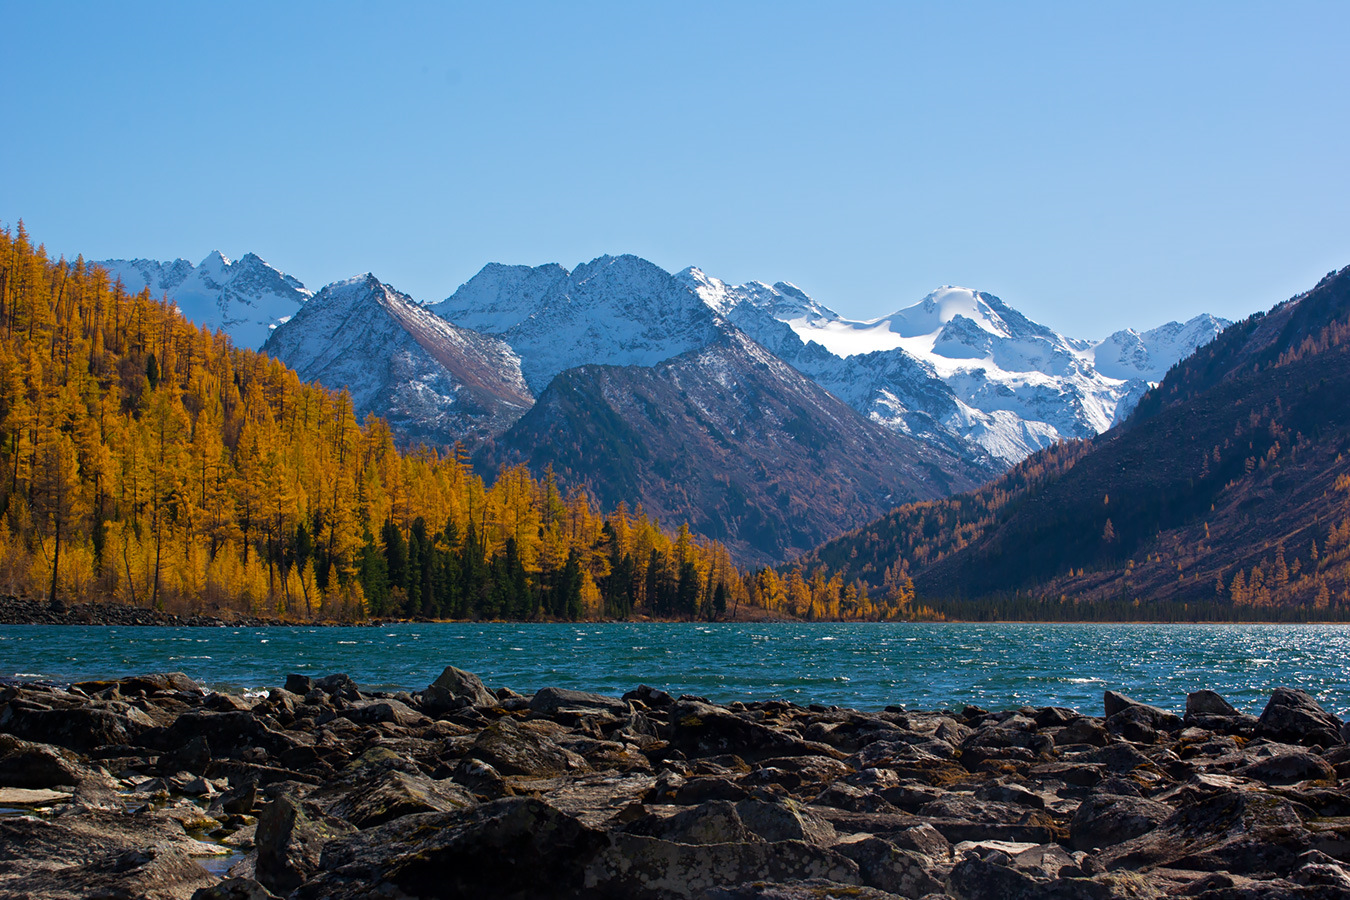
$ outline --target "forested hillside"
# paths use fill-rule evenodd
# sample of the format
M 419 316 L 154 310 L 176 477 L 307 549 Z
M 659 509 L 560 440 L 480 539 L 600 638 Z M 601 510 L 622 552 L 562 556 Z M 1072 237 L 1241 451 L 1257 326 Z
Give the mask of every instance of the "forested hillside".
M 918 598 L 957 615 L 1057 618 L 1131 617 L 1156 618 L 1342 618 L 1350 613 L 1350 293 L 1350 268 L 1329 276 L 1310 292 L 1235 325 L 1173 369 L 1126 423 L 1090 441 L 1040 452 L 982 491 L 928 504 L 912 504 L 818 550 L 811 559 L 876 586 L 897 573 L 913 577 Z
M 560 492 L 548 471 L 535 479 L 524 466 L 499 470 L 490 488 L 458 454 L 396 448 L 387 424 L 373 416 L 358 424 L 348 394 L 302 383 L 294 371 L 258 352 L 233 347 L 223 333 L 198 329 L 147 290 L 129 295 L 99 267 L 49 258 L 20 226 L 0 239 L 0 589 L 60 601 L 107 600 L 190 613 L 228 610 L 296 619 L 389 616 L 460 618 L 575 619 L 642 615 L 667 618 L 714 617 L 748 612 L 825 617 L 878 617 L 910 614 L 902 584 L 875 602 L 864 591 L 822 573 L 741 573 L 720 543 L 693 536 L 686 525 L 672 531 L 622 503 L 603 516 L 585 491 Z

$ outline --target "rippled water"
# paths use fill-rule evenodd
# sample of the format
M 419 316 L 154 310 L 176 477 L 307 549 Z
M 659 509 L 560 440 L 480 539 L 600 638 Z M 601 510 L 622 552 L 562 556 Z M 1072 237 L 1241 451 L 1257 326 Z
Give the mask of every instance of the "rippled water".
M 345 671 L 365 688 L 419 690 L 449 664 L 477 673 L 491 686 L 509 686 L 526 694 L 549 685 L 619 694 L 642 683 L 720 701 L 775 698 L 874 709 L 893 703 L 919 709 L 950 708 L 972 703 L 989 708 L 1055 704 L 1100 714 L 1105 688 L 1178 710 L 1188 692 L 1202 688 L 1216 689 L 1242 710 L 1259 713 L 1274 686 L 1304 688 L 1339 715 L 1350 712 L 1350 626 L 1231 625 L 901 624 L 607 624 L 601 625 L 435 624 L 353 628 L 239 629 L 0 626 L 0 675 L 73 681 L 176 669 L 221 690 L 254 690 L 281 683 L 289 671 L 318 675 Z

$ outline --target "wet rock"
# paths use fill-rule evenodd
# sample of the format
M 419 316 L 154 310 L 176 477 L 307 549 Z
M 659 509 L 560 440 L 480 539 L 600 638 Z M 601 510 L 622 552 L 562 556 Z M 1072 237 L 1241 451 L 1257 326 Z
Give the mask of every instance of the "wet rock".
M 270 890 L 281 895 L 290 893 L 318 870 L 323 848 L 327 842 L 355 830 L 350 824 L 326 815 L 316 808 L 289 796 L 281 796 L 269 803 L 259 817 L 255 839 L 257 846 L 257 879 Z
M 1165 804 L 1149 800 L 1142 797 L 1107 793 L 1094 793 L 1081 803 L 1070 825 L 1071 846 L 1081 850 L 1092 850 L 1120 843 L 1151 831 L 1171 816 L 1175 810 Z
M 322 677 L 314 680 L 314 688 L 332 697 L 337 697 L 347 700 L 356 700 L 360 698 L 359 686 L 347 675 L 343 673 L 338 673 Z
M 1325 711 L 1312 696 L 1304 691 L 1281 687 L 1274 691 L 1256 726 L 1256 736 L 1282 742 L 1300 744 L 1307 746 L 1317 745 L 1328 747 L 1345 743 L 1341 735 L 1343 723 L 1335 716 Z

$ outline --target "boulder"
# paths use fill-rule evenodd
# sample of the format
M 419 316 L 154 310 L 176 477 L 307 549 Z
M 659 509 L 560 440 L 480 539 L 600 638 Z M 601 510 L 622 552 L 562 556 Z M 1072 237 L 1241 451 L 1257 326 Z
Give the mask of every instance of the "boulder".
M 288 894 L 318 870 L 324 844 L 355 830 L 352 825 L 324 814 L 318 809 L 289 796 L 282 795 L 268 804 L 259 816 L 255 838 L 257 849 L 257 879 L 272 892 L 282 895 Z
M 1174 810 L 1165 804 L 1136 796 L 1099 792 L 1095 792 L 1080 804 L 1070 825 L 1071 844 L 1077 850 L 1092 850 L 1120 843 L 1151 831 L 1172 815 Z
M 595 857 L 585 869 L 585 887 L 588 895 L 631 898 L 638 900 L 692 900 L 706 896 L 713 889 L 757 882 L 794 882 L 817 878 L 837 884 L 860 885 L 861 877 L 857 863 L 831 850 L 796 841 L 773 843 L 734 843 L 690 845 L 620 832 L 611 836 L 610 846 Z
M 1290 801 L 1264 792 L 1240 790 L 1222 790 L 1183 806 L 1152 831 L 1106 848 L 1095 857 L 1107 869 L 1158 867 L 1162 866 L 1208 872 L 1225 871 L 1237 874 L 1269 873 L 1288 870 L 1299 855 L 1311 848 L 1313 840 Z
M 1105 728 L 1115 733 L 1121 734 L 1130 740 L 1138 740 L 1145 743 L 1152 743 L 1158 731 L 1177 732 L 1183 728 L 1183 719 L 1173 713 L 1145 704 L 1113 691 L 1106 691 L 1103 696 L 1106 713 Z
M 689 757 L 703 757 L 734 754 L 751 763 L 775 757 L 821 755 L 839 758 L 842 754 L 827 745 L 806 741 L 794 735 L 701 701 L 680 700 L 671 708 L 668 738 L 671 745 Z
M 1288 752 L 1274 755 L 1238 769 L 1236 774 L 1272 785 L 1288 785 L 1310 780 L 1328 781 L 1334 786 L 1337 780 L 1335 770 L 1325 759 L 1310 752 Z
M 0 786 L 32 789 L 59 786 L 75 786 L 88 774 L 88 770 L 71 751 L 55 746 L 21 740 L 10 735 L 0 734 Z
M 713 800 L 663 819 L 656 816 L 648 816 L 638 820 L 624 830 L 630 833 L 643 835 L 684 844 L 716 844 L 762 842 L 763 838 L 751 831 L 741 819 L 734 804 L 723 800 Z
M 446 812 L 473 806 L 477 801 L 466 789 L 448 780 L 438 781 L 396 770 L 385 772 L 372 781 L 361 781 L 326 808 L 328 812 L 362 829 L 371 827 L 407 815 L 431 812 Z
M 578 711 L 595 711 L 604 712 L 625 719 L 633 710 L 626 700 L 597 694 L 551 687 L 546 687 L 536 692 L 530 701 L 529 710 L 536 715 L 550 717 L 556 716 L 561 710 Z
M 1340 719 L 1324 710 L 1311 695 L 1301 690 L 1280 687 L 1275 690 L 1258 721 L 1255 732 L 1256 736 L 1281 742 L 1328 747 L 1345 743 L 1345 739 L 1340 735 L 1343 724 Z
M 469 755 L 490 765 L 503 775 L 547 776 L 586 770 L 588 766 L 580 756 L 559 746 L 552 741 L 534 732 L 521 728 L 507 717 L 496 721 L 479 733 L 471 747 Z
M 215 885 L 199 889 L 191 895 L 191 900 L 277 900 L 279 899 L 258 882 L 250 878 L 235 877 L 226 879 Z
M 343 717 L 364 724 L 388 723 L 406 727 L 410 727 L 426 724 L 427 718 L 400 701 L 391 699 L 381 699 L 368 701 L 359 701 L 344 708 L 338 714 Z
M 1213 690 L 1204 689 L 1187 694 L 1185 714 L 1187 720 L 1194 716 L 1211 716 L 1232 717 L 1239 714 L 1238 710 Z
M 86 752 L 106 746 L 134 744 L 141 734 L 155 727 L 155 722 L 139 709 L 124 703 L 104 707 L 36 708 L 10 703 L 0 713 L 0 730 L 28 741 L 51 744 L 77 751 Z
M 747 828 L 768 842 L 798 841 L 824 847 L 834 844 L 838 839 L 834 827 L 817 813 L 787 797 L 772 801 L 750 797 L 736 804 L 737 813 Z
M 329 843 L 322 856 L 322 872 L 291 894 L 292 900 L 354 900 L 376 896 L 443 897 L 488 897 L 515 900 L 574 897 L 581 894 L 584 867 L 606 843 L 605 835 L 543 801 L 532 798 L 508 798 L 465 810 L 407 816 Z
M 833 849 L 858 864 L 860 877 L 864 884 L 905 898 L 918 898 L 941 890 L 941 884 L 928 873 L 922 858 L 912 852 L 901 849 L 889 841 L 874 836 L 861 840 L 836 844 Z
M 431 683 L 421 696 L 422 707 L 429 713 L 435 715 L 464 706 L 491 708 L 499 704 L 498 698 L 488 690 L 478 676 L 448 665 L 436 680 Z

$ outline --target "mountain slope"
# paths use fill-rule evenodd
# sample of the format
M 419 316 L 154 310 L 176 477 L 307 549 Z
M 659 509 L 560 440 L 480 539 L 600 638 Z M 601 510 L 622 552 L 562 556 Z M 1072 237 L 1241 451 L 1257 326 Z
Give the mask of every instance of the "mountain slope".
M 196 266 L 183 259 L 165 262 L 142 259 L 126 260 L 106 260 L 93 263 L 106 269 L 113 280 L 120 279 L 129 292 L 134 293 L 148 287 L 156 300 L 167 295 L 188 320 L 201 327 L 225 331 L 237 346 L 256 350 L 266 341 L 272 329 L 288 320 L 313 295 L 298 280 L 277 270 L 251 252 L 232 262 L 216 250 Z
M 917 304 L 880 319 L 864 322 L 845 319 L 788 283 L 731 286 L 690 267 L 678 276 L 709 304 L 817 382 L 871 418 L 901 432 L 968 447 L 969 454 L 989 453 L 1007 466 L 1060 439 L 1090 437 L 1110 427 L 1171 364 L 1215 335 L 1225 323 L 1207 315 L 1144 332 L 1121 331 L 1099 344 L 1067 338 L 1017 312 L 993 295 L 950 286 L 937 290 Z
M 1323 609 L 1350 601 L 1350 403 L 1350 272 L 1349 268 L 1329 276 L 1310 292 L 1232 326 L 1173 369 L 1122 425 L 1085 444 L 1042 452 L 981 492 L 933 504 L 911 505 L 816 551 L 814 559 L 879 584 L 887 567 L 908 569 L 921 598 L 977 600 L 1018 591 L 1081 602 L 1125 599 L 1227 606 Z
M 687 520 L 694 531 L 725 542 L 740 562 L 763 563 L 785 559 L 908 498 L 939 497 L 977 485 L 992 472 L 952 453 L 894 433 L 871 423 L 734 328 L 729 328 L 711 344 L 650 367 L 583 366 L 561 373 L 539 397 L 534 407 L 477 461 L 486 464 L 526 462 L 537 472 L 550 464 L 565 484 L 585 484 L 603 504 L 640 501 L 646 510 L 668 521 Z
M 424 440 L 435 445 L 447 445 L 456 440 L 472 443 L 501 433 L 534 403 L 520 371 L 520 360 L 503 341 L 450 324 L 369 274 L 325 287 L 290 320 L 277 329 L 262 349 L 298 372 L 302 378 L 349 391 L 358 417 L 373 412 L 388 419 L 392 429 L 404 440 Z
M 648 366 L 712 343 L 721 333 L 722 319 L 678 280 L 650 262 L 630 255 L 604 256 L 577 267 L 572 273 L 553 265 L 535 268 L 489 265 L 444 302 L 430 309 L 451 321 L 502 336 L 520 355 L 526 380 L 535 391 L 541 391 L 554 376 L 570 368 L 591 363 Z

